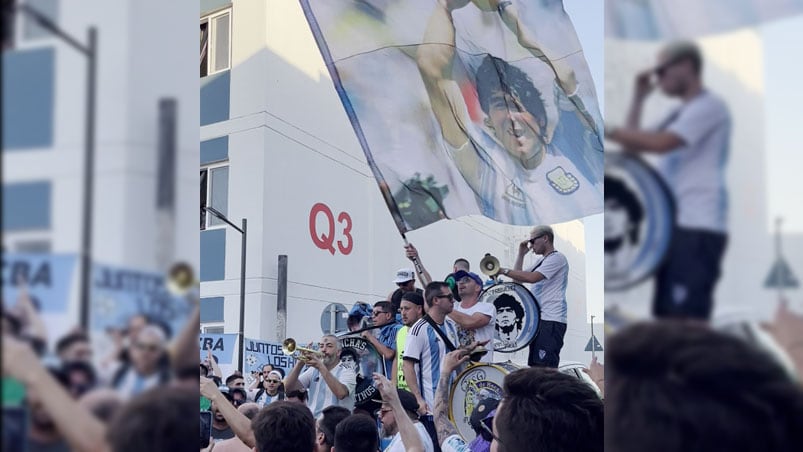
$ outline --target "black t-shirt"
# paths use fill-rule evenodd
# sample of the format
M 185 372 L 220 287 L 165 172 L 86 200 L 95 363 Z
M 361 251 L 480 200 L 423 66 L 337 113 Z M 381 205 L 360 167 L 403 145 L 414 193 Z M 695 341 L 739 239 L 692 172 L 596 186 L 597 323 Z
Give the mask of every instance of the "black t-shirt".
M 216 440 L 220 440 L 233 438 L 235 435 L 233 431 L 229 425 L 223 430 L 216 429 L 213 424 L 211 431 L 211 436 Z

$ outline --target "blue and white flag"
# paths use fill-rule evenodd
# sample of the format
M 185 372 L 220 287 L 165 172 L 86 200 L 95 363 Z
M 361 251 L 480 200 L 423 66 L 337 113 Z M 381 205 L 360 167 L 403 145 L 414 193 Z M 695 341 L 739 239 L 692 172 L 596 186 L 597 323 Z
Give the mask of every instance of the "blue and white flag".
M 329 72 L 369 164 L 401 233 L 444 219 L 479 214 L 507 224 L 525 225 L 558 223 L 601 212 L 603 160 L 602 122 L 591 76 L 573 26 L 561 2 L 457 0 L 442 3 L 435 0 L 411 0 L 392 2 L 384 0 L 300 0 Z
M 69 303 L 74 282 L 77 257 L 71 254 L 19 254 L 9 253 L 2 256 L 2 270 L 3 302 L 6 308 L 16 305 L 19 294 L 19 284 L 24 283 L 35 307 L 43 314 L 67 314 L 69 307 Z
M 243 367 L 243 373 L 246 379 L 246 384 L 250 386 L 254 379 L 256 374 L 266 365 L 271 365 L 274 369 L 281 368 L 286 376 L 295 364 L 295 359 L 292 357 L 283 353 L 281 343 L 246 338 L 244 346 Z

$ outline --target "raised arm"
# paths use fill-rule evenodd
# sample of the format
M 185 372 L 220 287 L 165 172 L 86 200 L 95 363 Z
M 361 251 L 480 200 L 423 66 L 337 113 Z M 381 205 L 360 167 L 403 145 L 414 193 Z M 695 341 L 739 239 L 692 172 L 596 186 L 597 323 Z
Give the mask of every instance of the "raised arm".
M 417 271 L 422 284 L 425 288 L 432 280 L 431 275 L 425 268 L 419 254 L 417 250 L 413 245 L 408 243 L 405 247 L 405 253 L 407 258 L 414 262 L 417 261 L 419 266 L 416 266 L 416 271 Z
M 458 349 L 445 355 L 441 365 L 440 376 L 435 395 L 434 420 L 439 444 L 443 444 L 446 439 L 454 435 L 459 435 L 459 431 L 449 418 L 448 409 L 448 402 L 450 386 L 449 381 L 451 373 L 460 365 L 470 358 L 466 350 Z
M 200 377 L 200 394 L 213 402 L 232 430 L 242 442 L 251 447 L 256 447 L 255 437 L 251 425 L 251 421 L 226 399 L 212 379 Z
M 405 451 L 410 452 L 425 452 L 424 445 L 412 420 L 407 416 L 398 396 L 396 385 L 391 383 L 387 378 L 378 373 L 374 373 L 373 378 L 376 386 L 382 396 L 382 400 L 388 403 L 395 414 L 396 421 Z
M 186 322 L 179 333 L 172 342 L 168 345 L 168 351 L 173 369 L 178 369 L 184 367 L 189 367 L 197 363 L 197 357 L 199 356 L 198 343 L 198 326 L 200 322 L 200 300 L 197 292 L 193 291 L 184 299 L 192 306 L 192 310 Z M 211 365 L 215 368 L 220 378 L 219 369 L 211 356 L 210 357 Z

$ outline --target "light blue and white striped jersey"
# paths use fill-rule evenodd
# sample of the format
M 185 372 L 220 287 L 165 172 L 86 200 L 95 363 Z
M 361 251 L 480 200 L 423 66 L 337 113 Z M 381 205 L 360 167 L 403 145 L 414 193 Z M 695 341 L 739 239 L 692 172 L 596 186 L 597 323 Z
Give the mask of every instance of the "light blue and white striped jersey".
M 421 318 L 409 330 L 403 356 L 404 360 L 411 360 L 416 363 L 416 373 L 418 385 L 424 399 L 430 408 L 434 408 L 435 392 L 440 375 L 440 363 L 448 350 L 440 336 L 426 320 Z M 439 326 L 441 330 L 454 346 L 459 346 L 458 328 L 455 322 L 446 317 L 444 324 Z
M 320 415 L 323 409 L 329 406 L 336 405 L 344 407 L 350 410 L 354 409 L 354 394 L 356 386 L 356 375 L 353 369 L 343 366 L 340 362 L 339 364 L 330 370 L 330 371 L 337 380 L 348 388 L 349 395 L 340 401 L 331 390 L 318 370 L 312 367 L 304 371 L 299 377 L 299 381 L 308 391 L 308 399 L 307 404 L 316 419 Z

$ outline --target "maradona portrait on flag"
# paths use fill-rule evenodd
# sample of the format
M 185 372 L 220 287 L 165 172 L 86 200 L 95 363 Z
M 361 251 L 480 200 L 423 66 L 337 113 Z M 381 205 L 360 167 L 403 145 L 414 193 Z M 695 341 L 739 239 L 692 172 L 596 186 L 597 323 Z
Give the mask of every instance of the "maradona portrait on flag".
M 557 223 L 601 212 L 603 175 L 602 123 L 590 74 L 573 27 L 560 0 L 404 0 L 300 0 L 334 82 L 373 171 L 403 231 L 417 228 L 441 219 L 478 213 L 503 223 L 522 225 Z

